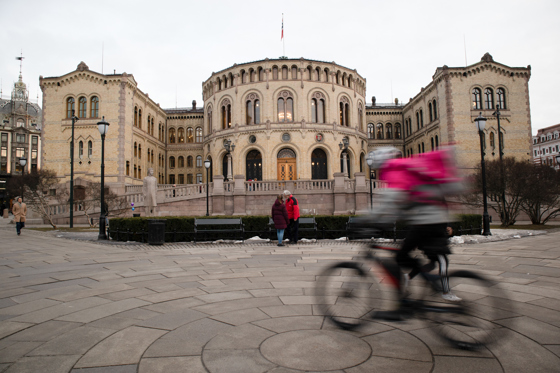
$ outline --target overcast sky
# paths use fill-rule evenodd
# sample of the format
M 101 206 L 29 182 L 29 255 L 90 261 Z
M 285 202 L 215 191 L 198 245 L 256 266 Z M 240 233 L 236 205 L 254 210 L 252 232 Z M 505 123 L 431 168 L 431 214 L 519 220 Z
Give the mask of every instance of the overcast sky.
M 94 1 L 32 0 L 0 0 L 0 75 L 4 97 L 9 95 L 19 73 L 19 61 L 14 60 L 23 50 L 23 79 L 27 83 L 33 102 L 40 96 L 39 77 L 60 76 L 75 70 L 81 60 L 96 72 L 133 74 L 141 89 L 164 108 L 190 107 L 193 99 L 202 104 L 201 83 L 212 74 L 234 64 L 282 56 L 281 25 L 284 12 L 285 55 L 291 58 L 306 58 L 336 63 L 358 71 L 367 81 L 367 102 L 375 95 L 378 103 L 389 103 L 395 98 L 406 102 L 428 84 L 437 67 L 445 65 L 452 67 L 475 63 L 488 51 L 497 62 L 514 67 L 533 66 L 529 85 L 533 134 L 538 129 L 560 123 L 560 71 L 558 67 L 560 59 L 560 1 L 556 0 L 474 0 L 466 1 L 440 0 L 294 1 L 188 1 L 100 0 Z

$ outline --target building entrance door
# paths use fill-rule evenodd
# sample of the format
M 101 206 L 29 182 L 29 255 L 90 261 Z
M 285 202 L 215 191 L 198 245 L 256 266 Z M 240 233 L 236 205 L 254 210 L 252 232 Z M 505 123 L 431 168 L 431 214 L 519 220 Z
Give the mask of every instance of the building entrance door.
M 278 158 L 277 160 L 278 164 L 277 179 L 280 180 L 297 180 L 296 158 Z

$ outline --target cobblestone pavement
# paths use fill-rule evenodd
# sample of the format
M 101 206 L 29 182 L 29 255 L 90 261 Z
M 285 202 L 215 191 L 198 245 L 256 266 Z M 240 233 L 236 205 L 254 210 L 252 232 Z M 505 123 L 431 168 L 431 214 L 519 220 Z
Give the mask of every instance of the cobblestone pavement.
M 322 242 L 280 247 L 271 244 L 167 245 L 155 250 L 146 245 L 101 245 L 94 242 L 64 239 L 53 235 L 24 229 L 21 236 L 17 237 L 12 226 L 0 228 L 0 372 L 144 373 L 159 372 L 275 372 L 400 372 L 558 372 L 560 365 L 560 232 L 503 241 L 454 246 L 451 269 L 473 269 L 495 279 L 513 301 L 515 309 L 494 322 L 508 336 L 500 343 L 476 352 L 453 349 L 433 336 L 419 320 L 400 322 L 372 322 L 359 332 L 344 332 L 333 327 L 317 310 L 313 293 L 316 277 L 320 270 L 333 261 L 353 258 L 361 248 L 357 243 Z

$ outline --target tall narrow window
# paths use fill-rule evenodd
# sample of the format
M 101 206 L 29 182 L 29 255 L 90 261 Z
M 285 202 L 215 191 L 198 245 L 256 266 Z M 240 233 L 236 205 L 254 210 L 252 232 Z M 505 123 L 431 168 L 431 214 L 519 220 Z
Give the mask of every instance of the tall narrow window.
M 279 97 L 277 102 L 278 108 L 278 122 L 284 123 L 287 122 L 293 122 L 294 118 L 293 107 L 293 98 L 291 97 L 291 93 L 287 91 L 284 91 L 279 94 Z
M 178 159 L 178 167 L 180 168 L 184 167 L 184 158 L 183 156 L 179 156 Z
M 83 141 L 79 141 L 79 153 L 78 151 L 79 157 L 80 159 L 84 157 L 83 156 L 84 146 Z
M 212 134 L 212 108 L 210 107 L 208 107 L 208 112 L 207 110 L 208 116 L 207 129 L 207 133 L 210 134 Z
M 493 132 L 490 132 L 489 137 L 490 147 L 493 149 L 495 149 L 495 137 Z
M 200 167 L 204 166 L 202 164 L 202 156 L 198 155 L 196 158 L 196 167 Z
M 382 123 L 378 123 L 377 125 L 377 129 L 376 138 L 379 139 L 383 139 L 383 125 Z
M 203 139 L 203 134 L 202 127 L 197 127 L 196 130 L 196 143 L 202 143 Z
M 482 103 L 481 94 L 481 90 L 478 88 L 474 88 L 472 92 L 472 103 L 473 109 L 477 110 L 482 109 Z
M 261 82 L 266 80 L 265 77 L 265 72 L 263 68 L 261 67 L 259 67 L 258 70 L 259 81 L 261 81 Z
M 74 98 L 71 97 L 67 99 L 67 118 L 72 118 L 73 113 L 75 109 L 75 102 Z
M 134 126 L 137 127 L 138 123 L 138 109 L 139 108 L 135 107 L 134 112 Z
M 272 69 L 272 76 L 273 80 L 278 80 L 278 67 L 274 66 Z
M 374 139 L 374 125 L 373 123 L 369 123 L 367 126 L 368 139 Z
M 170 144 L 174 144 L 176 141 L 175 129 L 174 128 L 170 128 L 172 129 L 169 129 L 169 142 Z
M 432 119 L 436 120 L 438 117 L 437 104 L 435 98 L 433 101 L 433 114 L 434 118 Z
M 173 156 L 169 158 L 169 167 L 171 168 L 175 168 L 175 156 L 174 158 Z
M 420 128 L 420 119 L 419 112 L 416 112 L 416 118 L 417 126 L 417 130 L 421 129 Z
M 346 97 L 342 97 L 340 104 L 339 102 L 339 107 L 340 125 L 348 127 L 349 125 L 349 111 L 350 107 L 348 98 Z
M 401 126 L 398 122 L 396 125 L 395 123 L 395 139 L 401 139 Z
M 505 89 L 503 88 L 498 88 L 497 91 L 497 104 L 498 104 L 500 109 L 506 109 L 506 98 Z
M 393 135 L 392 124 L 388 123 L 387 125 L 386 123 L 386 139 L 392 139 L 393 137 Z
M 95 96 L 91 98 L 91 110 L 90 117 L 93 118 L 98 118 L 99 116 L 99 98 L 96 96 Z
M 222 119 L 222 129 L 232 128 L 231 127 L 231 105 L 230 100 L 227 98 L 222 101 L 221 109 Z
M 257 95 L 254 93 L 252 93 L 247 96 L 246 103 L 246 125 L 256 124 L 260 124 L 260 102 Z
M 126 161 L 126 175 L 129 176 L 130 176 L 130 161 Z
M 317 99 L 313 98 L 311 101 L 311 122 L 316 123 L 317 123 Z
M 88 143 L 88 158 L 91 158 L 92 157 L 93 149 L 93 144 L 91 140 L 89 140 Z
M 138 158 L 141 159 L 142 157 L 142 151 L 141 144 L 138 144 Z
M 177 134 L 178 143 L 184 143 L 185 141 L 184 130 L 182 127 L 178 129 Z
M 358 127 L 362 132 L 363 130 L 363 110 L 360 103 L 360 106 L 358 108 Z
M 79 104 L 78 117 L 81 118 L 86 118 L 87 114 L 87 99 L 84 97 L 80 97 L 79 100 Z
M 493 90 L 489 88 L 486 88 L 484 92 L 484 97 L 485 109 L 492 110 L 490 109 L 494 109 L 494 105 Z
M 432 122 L 434 118 L 433 117 L 433 112 L 432 103 L 430 102 L 428 103 L 429 115 L 430 123 Z
M 192 127 L 188 127 L 187 130 L 187 143 L 193 143 L 194 141 L 194 132 Z
M 138 127 L 141 128 L 142 118 L 142 111 L 143 110 L 139 109 L 138 114 Z
M 187 167 L 193 167 L 193 157 L 191 156 L 187 156 Z
M 297 80 L 297 68 L 296 66 L 292 66 L 291 71 L 291 79 L 295 80 L 296 78 Z
M 420 127 L 423 128 L 424 126 L 423 111 L 421 108 L 419 112 L 420 116 Z
M 282 78 L 283 80 L 287 80 L 288 78 L 288 70 L 287 66 L 283 66 L 282 69 Z
M 246 104 L 246 124 L 248 124 L 249 125 L 254 123 L 253 120 L 253 114 L 254 116 L 253 107 L 253 102 L 249 100 L 248 100 Z

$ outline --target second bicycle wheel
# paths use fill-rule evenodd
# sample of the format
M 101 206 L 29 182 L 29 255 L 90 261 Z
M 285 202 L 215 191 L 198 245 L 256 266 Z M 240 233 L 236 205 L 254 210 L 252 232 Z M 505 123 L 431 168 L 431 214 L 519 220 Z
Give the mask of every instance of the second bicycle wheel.
M 318 277 L 315 291 L 316 299 L 320 311 L 339 327 L 346 330 L 353 330 L 360 326 L 368 316 L 376 303 L 380 303 L 382 299 L 378 285 L 374 278 L 363 264 L 355 262 L 342 262 L 333 265 L 325 269 Z
M 468 271 L 457 271 L 449 275 L 449 283 L 451 291 L 461 299 L 460 301 L 447 301 L 442 298 L 442 293 L 427 289 L 424 299 L 423 314 L 430 321 L 432 330 L 441 337 L 457 348 L 472 350 L 489 345 L 499 339 L 500 333 L 503 330 L 501 326 L 492 322 L 508 316 L 510 309 L 509 301 L 502 290 L 493 282 L 475 273 Z

